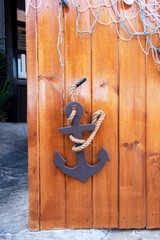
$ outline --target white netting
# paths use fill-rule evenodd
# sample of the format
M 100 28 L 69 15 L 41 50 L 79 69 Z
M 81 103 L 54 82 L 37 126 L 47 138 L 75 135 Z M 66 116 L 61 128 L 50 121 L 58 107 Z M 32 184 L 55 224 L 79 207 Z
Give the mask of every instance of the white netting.
M 116 30 L 119 37 L 121 40 L 129 42 L 133 37 L 137 39 L 144 53 L 148 55 L 151 50 L 153 58 L 156 63 L 160 64 L 160 17 L 160 0 L 101 0 L 93 1 L 97 4 L 92 4 L 93 2 L 92 0 L 83 0 L 79 1 L 75 0 L 71 0 L 75 6 L 77 13 L 76 27 L 79 34 L 92 34 L 93 31 L 96 31 L 96 26 L 98 23 L 102 25 L 106 25 L 115 24 Z M 83 17 L 83 13 L 88 12 L 86 11 L 90 11 L 92 21 L 90 29 L 80 29 L 79 23 Z M 59 51 L 61 65 L 63 65 L 61 58 L 61 54 L 59 49 L 59 45 L 61 36 L 61 16 L 62 8 L 68 4 L 66 0 L 60 0 L 59 23 L 59 28 L 60 28 L 57 45 L 58 53 Z M 85 1 L 87 6 L 83 10 L 80 5 L 81 1 Z M 132 8 L 134 4 L 134 11 L 128 11 L 128 8 Z M 106 16 L 104 19 L 104 13 L 101 17 L 102 10 L 105 11 Z M 144 39 L 144 36 L 147 44 L 142 43 L 142 39 Z M 142 24 L 135 24 L 140 22 Z M 131 4 L 130 6 L 125 3 Z M 107 21 L 104 21 L 105 18 Z
M 91 34 L 95 29 L 96 24 L 98 23 L 102 25 L 106 25 L 115 24 L 116 30 L 119 37 L 121 39 L 124 41 L 130 41 L 134 37 L 136 37 L 142 49 L 145 54 L 149 54 L 151 50 L 153 58 L 156 63 L 160 64 L 160 56 L 159 58 L 160 50 L 160 43 L 159 39 L 160 35 L 160 1 L 154 0 L 148 0 L 147 2 L 143 0 L 134 0 L 130 1 L 124 0 L 97 0 L 95 5 L 90 3 L 94 1 L 85 0 L 88 6 L 84 9 L 80 9 L 80 0 L 78 5 L 77 0 L 72 0 L 75 6 L 77 13 L 77 18 L 76 25 L 78 34 L 87 34 L 85 33 Z M 90 11 L 91 15 L 94 19 L 92 24 L 89 30 L 87 29 L 79 29 L 79 23 L 81 18 L 86 11 Z M 133 6 L 127 6 L 125 2 L 131 2 L 136 5 L 132 15 L 130 10 L 128 16 L 127 9 Z M 102 8 L 106 13 L 108 21 L 104 21 L 104 14 L 101 18 L 101 12 Z M 145 36 L 147 44 L 142 44 L 141 41 Z M 136 22 L 141 22 L 141 28 L 140 24 L 136 24 Z M 61 8 L 63 5 L 63 1 L 61 1 Z

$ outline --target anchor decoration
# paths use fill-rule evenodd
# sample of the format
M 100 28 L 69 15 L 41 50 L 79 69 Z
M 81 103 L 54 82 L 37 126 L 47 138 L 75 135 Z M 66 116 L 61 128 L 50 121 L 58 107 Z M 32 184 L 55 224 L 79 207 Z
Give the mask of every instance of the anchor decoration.
M 66 161 L 59 153 L 57 150 L 54 157 L 54 163 L 65 175 L 78 179 L 84 183 L 86 182 L 88 178 L 98 173 L 104 166 L 106 162 L 106 161 L 110 161 L 108 154 L 104 147 L 102 147 L 100 152 L 97 158 L 99 160 L 97 164 L 92 165 L 88 164 L 86 160 L 84 149 L 77 151 L 75 150 L 76 152 L 77 165 L 74 167 L 69 167 L 65 165 Z M 96 124 L 91 124 L 81 125 L 80 123 L 80 119 L 82 118 L 84 110 L 81 104 L 77 102 L 73 101 L 66 105 L 65 112 L 65 113 L 68 119 L 69 118 L 74 108 L 75 110 L 76 108 L 76 113 L 73 119 L 73 125 L 68 127 L 59 128 L 59 129 L 62 134 L 66 134 L 73 135 L 74 138 L 80 140 L 84 141 L 82 138 L 82 132 L 89 131 L 93 131 L 95 128 Z M 80 82 L 75 85 L 76 87 L 83 83 L 86 79 L 82 79 Z M 76 143 L 75 145 L 75 149 L 77 148 L 81 145 Z

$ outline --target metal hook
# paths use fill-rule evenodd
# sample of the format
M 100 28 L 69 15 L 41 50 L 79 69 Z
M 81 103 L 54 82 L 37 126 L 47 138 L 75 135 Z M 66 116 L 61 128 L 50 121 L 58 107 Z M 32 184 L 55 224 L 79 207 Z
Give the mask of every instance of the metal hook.
M 68 7 L 69 6 L 69 2 L 66 0 L 61 0 L 61 4 L 62 3 L 64 7 Z
M 76 87 L 78 87 L 88 79 L 84 78 L 82 79 L 77 83 L 76 84 L 75 83 Z

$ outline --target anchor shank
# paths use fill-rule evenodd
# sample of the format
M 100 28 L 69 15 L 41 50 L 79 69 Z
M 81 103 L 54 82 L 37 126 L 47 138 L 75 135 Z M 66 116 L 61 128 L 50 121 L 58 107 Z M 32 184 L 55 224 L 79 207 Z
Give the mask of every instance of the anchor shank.
M 86 160 L 85 153 L 83 149 L 82 151 L 76 152 L 77 166 L 80 167 L 81 165 L 81 167 L 85 165 L 87 165 Z
M 79 166 L 83 166 L 87 164 L 86 161 L 85 153 L 83 149 L 82 151 L 76 152 L 77 164 Z M 82 139 L 82 131 L 75 131 L 74 133 L 74 137 L 80 139 Z M 76 146 L 79 146 L 77 143 Z

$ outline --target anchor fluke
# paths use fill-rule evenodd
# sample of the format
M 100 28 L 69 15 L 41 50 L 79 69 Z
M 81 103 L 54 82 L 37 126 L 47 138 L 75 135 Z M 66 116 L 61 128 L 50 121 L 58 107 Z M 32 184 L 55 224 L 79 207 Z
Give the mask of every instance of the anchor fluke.
M 105 161 L 109 161 L 110 163 L 110 159 L 107 152 L 104 147 L 102 147 L 100 152 L 97 158 L 99 160 Z
M 64 158 L 63 159 L 57 150 L 54 157 L 54 162 L 55 166 L 59 167 L 65 164 L 66 162 Z
M 108 154 L 104 147 L 103 146 L 97 158 L 99 160 L 98 163 L 97 163 L 93 165 L 88 164 L 86 161 L 80 161 L 80 158 L 78 161 L 76 166 L 72 168 L 69 167 L 65 165 L 66 162 L 64 158 L 60 155 L 58 151 L 56 151 L 54 159 L 54 163 L 64 174 L 78 179 L 84 183 L 88 180 L 88 178 L 98 173 L 104 166 L 106 162 L 106 161 L 110 161 Z M 77 154 L 83 154 L 83 151 L 82 151 Z

